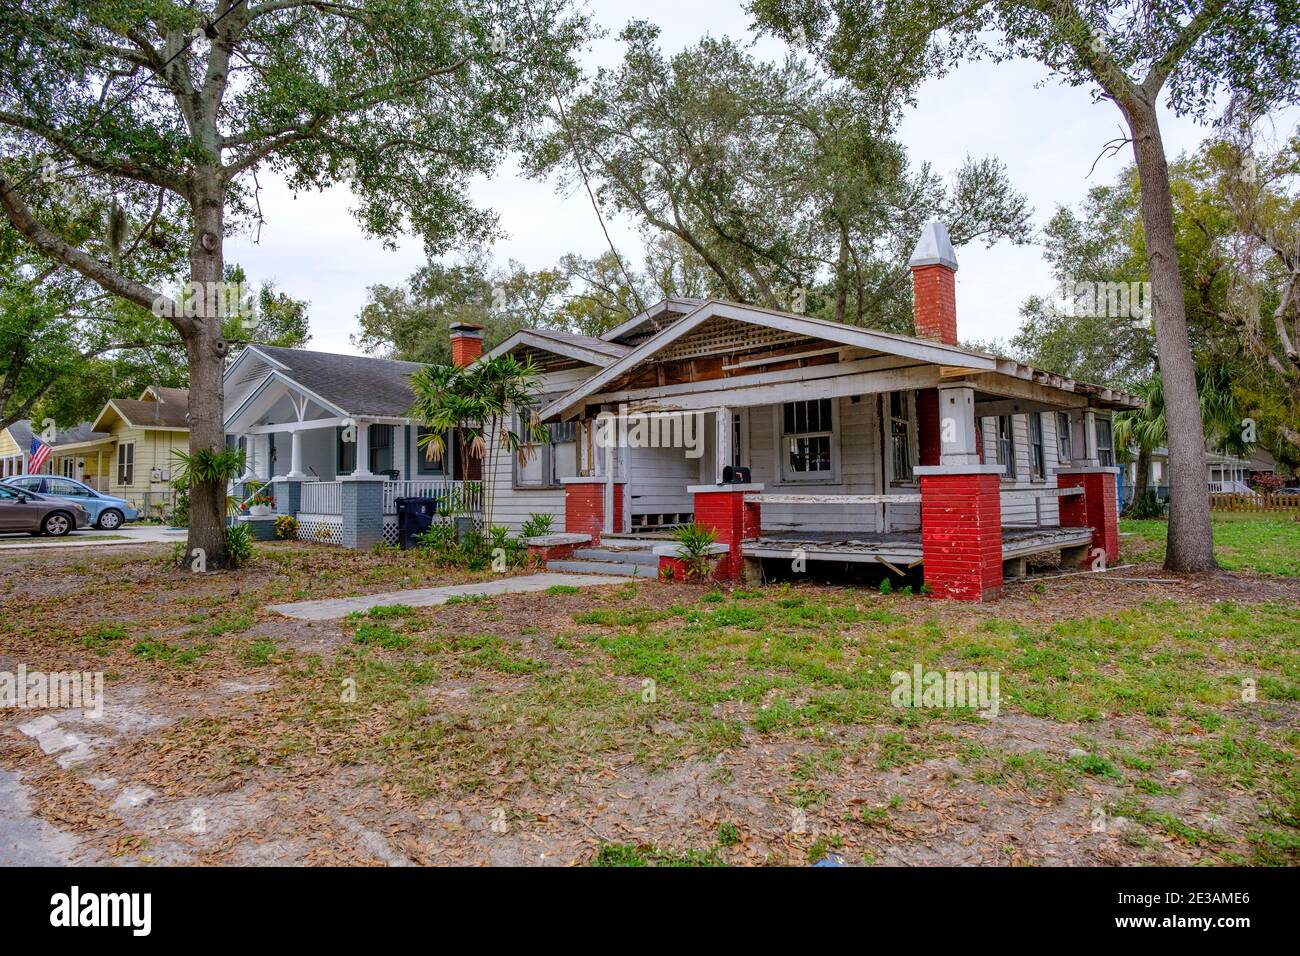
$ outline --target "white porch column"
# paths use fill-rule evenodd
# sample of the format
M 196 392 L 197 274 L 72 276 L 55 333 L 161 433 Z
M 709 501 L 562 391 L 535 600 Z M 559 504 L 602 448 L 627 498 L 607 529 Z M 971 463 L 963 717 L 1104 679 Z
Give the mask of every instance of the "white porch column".
M 355 425 L 356 448 L 355 446 L 356 457 L 355 466 L 353 472 L 353 476 L 369 476 L 371 473 L 368 466 L 369 457 L 368 452 L 368 423 L 357 421 Z
M 238 437 L 243 441 L 245 450 L 245 465 L 244 474 L 240 477 L 241 482 L 256 479 L 256 436 L 248 433 L 243 433 Z
M 726 406 L 721 406 L 716 410 L 715 419 L 716 482 L 722 483 L 724 475 L 724 469 L 731 464 L 733 459 L 732 444 L 732 418 L 733 414 L 730 408 Z
M 302 429 L 296 429 L 291 432 L 291 466 L 287 476 L 291 478 L 301 478 L 306 477 L 302 467 Z
M 980 463 L 974 401 L 974 389 L 970 386 L 939 387 L 940 465 L 976 465 Z

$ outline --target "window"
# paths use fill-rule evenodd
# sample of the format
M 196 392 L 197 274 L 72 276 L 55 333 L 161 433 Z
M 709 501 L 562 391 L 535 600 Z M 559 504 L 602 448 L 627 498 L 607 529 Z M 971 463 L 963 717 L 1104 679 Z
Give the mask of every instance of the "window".
M 741 414 L 736 412 L 732 417 L 731 456 L 731 465 L 735 468 L 742 467 L 744 459 L 743 448 L 743 426 Z
M 416 443 L 414 452 L 416 459 L 416 470 L 419 475 L 442 475 L 450 470 L 447 466 L 453 462 L 455 453 L 453 432 L 449 431 L 444 439 L 444 444 L 441 456 L 433 460 L 429 460 L 428 450 L 422 443 L 423 438 L 433 433 L 433 429 L 423 426 L 418 426 L 416 432 Z
M 336 427 L 336 475 L 343 475 L 350 474 L 356 469 L 356 451 L 355 432 L 352 441 L 344 441 L 344 427 Z
M 547 441 L 540 443 L 534 443 L 521 460 L 519 455 L 514 456 L 514 487 L 519 488 L 552 488 L 561 486 L 562 479 L 577 476 L 578 470 L 577 422 L 570 421 L 547 425 Z M 532 406 L 516 411 L 514 426 L 516 433 L 522 437 L 528 423 L 535 410 Z
M 88 493 L 83 486 L 73 481 L 56 478 L 47 479 L 48 494 L 66 497 L 89 497 Z
M 368 466 L 370 471 L 376 475 L 393 469 L 393 425 L 371 424 L 368 429 Z
M 118 447 L 117 472 L 118 485 L 126 486 L 134 485 L 134 443 L 121 443 Z
M 1014 480 L 1016 476 L 1015 450 L 1013 416 L 997 416 L 997 463 L 1003 466 L 1003 477 Z
M 1110 467 L 1114 465 L 1114 457 L 1111 426 L 1111 420 L 1098 417 L 1095 421 L 1097 440 L 1097 453 L 1098 461 L 1101 466 Z
M 1072 424 L 1069 412 L 1056 412 L 1058 451 L 1058 460 L 1063 463 L 1070 462 L 1073 457 L 1072 434 Z
M 784 403 L 782 407 L 782 446 L 784 450 L 782 473 L 785 480 L 833 479 L 832 447 L 833 427 L 832 399 L 814 400 Z
M 62 461 L 62 467 L 61 469 L 63 477 L 71 479 L 76 477 L 76 458 L 64 458 Z
M 1030 465 L 1031 478 L 1040 479 L 1045 478 L 1045 450 L 1043 436 L 1042 417 L 1040 413 L 1027 415 Z
M 913 426 L 908 392 L 891 392 L 889 396 L 889 429 L 892 457 L 892 481 L 897 482 L 909 482 L 913 479 L 912 438 Z

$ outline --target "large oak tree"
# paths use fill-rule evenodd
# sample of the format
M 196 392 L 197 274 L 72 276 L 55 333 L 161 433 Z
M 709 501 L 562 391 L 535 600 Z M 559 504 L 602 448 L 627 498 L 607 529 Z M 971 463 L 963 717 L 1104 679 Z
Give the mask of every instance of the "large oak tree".
M 883 110 L 902 108 L 923 80 L 939 76 L 966 58 L 1038 59 L 1070 85 L 1087 85 L 1117 106 L 1126 122 L 1140 178 L 1141 202 L 1163 386 L 1168 405 L 1171 503 L 1166 568 L 1184 570 L 1215 568 L 1205 476 L 1203 433 L 1174 237 L 1168 173 L 1157 110 L 1162 95 L 1176 113 L 1208 116 L 1225 88 L 1240 92 L 1257 107 L 1293 96 L 1300 73 L 1300 27 L 1292 0 L 1093 0 L 1082 6 L 1074 0 L 749 0 L 760 24 L 793 42 L 808 44 L 831 70 L 849 78 Z
M 355 214 L 369 233 L 387 240 L 413 230 L 436 255 L 458 238 L 483 238 L 494 230 L 494 217 L 473 207 L 465 192 L 470 176 L 490 172 L 504 151 L 519 144 L 546 107 L 539 90 L 570 85 L 576 72 L 569 55 L 588 32 L 583 18 L 568 15 L 565 0 L 0 0 L 0 18 L 12 34 L 0 47 L 0 202 L 10 227 L 46 254 L 121 298 L 145 308 L 176 303 L 91 250 L 68 241 L 46 221 L 36 167 L 76 188 L 83 181 L 107 190 L 137 184 L 164 191 L 181 203 L 188 234 L 188 279 L 214 290 L 225 280 L 223 243 L 230 230 L 257 217 L 255 174 L 270 169 L 298 190 L 349 182 L 357 201 Z M 191 394 L 191 456 L 217 455 L 224 446 L 222 373 L 229 346 L 224 334 L 226 302 L 219 299 L 216 308 L 168 315 L 186 348 Z M 203 481 L 191 488 L 190 548 L 204 548 L 209 568 L 225 566 L 224 489 L 220 481 Z

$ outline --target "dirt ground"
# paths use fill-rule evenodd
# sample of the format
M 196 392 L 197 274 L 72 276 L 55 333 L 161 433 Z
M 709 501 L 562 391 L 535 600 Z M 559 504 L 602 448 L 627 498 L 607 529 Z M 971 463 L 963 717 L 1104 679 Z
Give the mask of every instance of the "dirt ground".
M 582 865 L 619 846 L 651 859 L 743 865 L 805 863 L 833 852 L 849 863 L 1107 865 L 1233 862 L 1266 809 L 1262 794 L 1185 759 L 1206 729 L 1136 713 L 1106 714 L 1083 725 L 1005 707 L 996 718 L 906 724 L 869 718 L 767 732 L 755 724 L 769 700 L 724 699 L 705 707 L 631 716 L 643 680 L 606 662 L 607 645 L 585 642 L 590 631 L 616 642 L 620 627 L 582 617 L 593 613 L 687 620 L 710 587 L 653 582 L 552 593 L 516 594 L 422 610 L 360 650 L 357 621 L 303 622 L 272 615 L 264 604 L 469 580 L 469 575 L 421 566 L 406 554 L 365 555 L 279 544 L 263 547 L 254 566 L 238 573 L 198 575 L 170 569 L 162 547 L 0 556 L 0 670 L 103 671 L 106 704 L 99 720 L 75 710 L 0 711 L 0 862 L 151 864 Z M 1044 626 L 1086 615 L 1103 618 L 1154 603 L 1300 606 L 1300 580 L 1248 574 L 1173 576 L 1144 564 L 1126 571 L 1009 585 L 1003 601 L 980 607 L 913 598 L 901 615 L 931 628 L 977 628 L 986 620 Z M 1063 774 L 1084 739 L 1090 753 L 1162 750 L 1143 771 L 1142 820 L 1115 811 L 1133 794 L 1131 774 Z M 1280 699 L 1247 717 L 1294 754 L 1300 704 Z M 869 612 L 884 597 L 827 586 L 802 586 L 798 600 L 856 601 Z M 1219 720 L 1246 719 L 1245 704 L 1216 707 Z M 702 743 L 712 720 L 723 742 Z M 340 708 L 350 680 L 358 699 Z M 1153 821 L 1185 823 L 1193 836 Z M 384 690 L 400 687 L 400 706 Z

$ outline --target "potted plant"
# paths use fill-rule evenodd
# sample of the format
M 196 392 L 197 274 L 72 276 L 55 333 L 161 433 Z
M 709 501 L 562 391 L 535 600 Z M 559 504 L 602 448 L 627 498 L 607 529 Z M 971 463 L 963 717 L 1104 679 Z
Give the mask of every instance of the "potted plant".
M 264 491 L 259 491 L 244 502 L 245 509 L 250 516 L 257 517 L 269 516 L 275 500 Z

